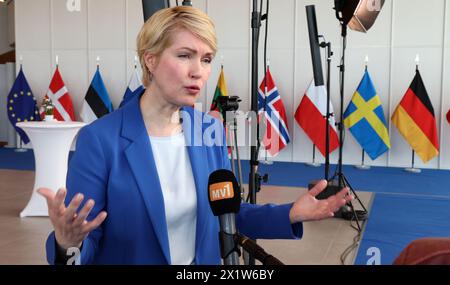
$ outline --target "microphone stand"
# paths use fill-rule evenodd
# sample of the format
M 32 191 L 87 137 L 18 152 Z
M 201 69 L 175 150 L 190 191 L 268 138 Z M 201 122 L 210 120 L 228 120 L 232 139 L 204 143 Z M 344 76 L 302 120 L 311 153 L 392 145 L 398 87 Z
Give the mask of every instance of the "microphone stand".
M 329 151 L 329 130 L 330 126 L 329 123 L 329 119 L 332 114 L 330 114 L 330 72 L 331 58 L 333 54 L 331 50 L 331 42 L 326 42 L 324 37 L 322 36 L 318 36 L 323 38 L 325 40 L 319 44 L 321 48 L 326 48 L 327 54 L 327 87 L 326 85 L 327 96 L 326 103 L 327 101 L 326 112 L 326 133 L 325 137 L 326 139 L 326 143 L 325 150 L 326 148 L 325 163 L 325 180 L 329 181 L 328 180 L 329 176 L 330 161 L 329 156 L 330 156 Z
M 234 235 L 234 237 L 235 243 L 239 245 L 247 251 L 252 253 L 258 261 L 259 260 L 262 264 L 263 265 L 285 265 L 282 262 L 273 256 L 267 253 L 263 248 L 258 245 L 252 240 L 247 237 L 238 233 Z
M 252 118 L 251 131 L 252 136 L 250 154 L 249 190 L 250 204 L 256 204 L 256 194 L 259 190 L 257 185 L 260 180 L 260 176 L 257 172 L 259 162 L 258 161 L 258 154 L 260 145 L 259 136 L 258 107 L 258 50 L 259 34 L 261 23 L 261 14 L 257 8 L 257 0 L 253 0 L 252 9 L 251 25 L 252 33 L 252 66 L 251 89 L 251 114 Z M 255 265 L 255 260 L 253 256 L 249 256 L 248 265 Z

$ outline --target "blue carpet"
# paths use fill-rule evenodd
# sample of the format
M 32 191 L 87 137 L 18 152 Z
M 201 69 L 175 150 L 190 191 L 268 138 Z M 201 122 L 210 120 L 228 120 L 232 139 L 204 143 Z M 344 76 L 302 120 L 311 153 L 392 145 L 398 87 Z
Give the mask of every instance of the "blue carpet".
M 0 148 L 0 169 L 28 170 L 35 170 L 34 154 L 32 149 L 29 149 L 25 152 L 15 152 L 14 149 L 6 148 Z
M 445 170 L 423 169 L 421 173 L 417 174 L 406 172 L 403 168 L 383 167 L 373 167 L 369 170 L 359 170 L 352 166 L 343 166 L 343 172 L 353 188 L 359 191 L 366 191 L 378 193 L 389 193 L 425 195 L 446 196 L 450 197 L 450 170 Z M 311 167 L 301 163 L 276 162 L 272 165 L 268 165 L 260 164 L 259 173 L 262 175 L 269 172 L 269 185 L 301 187 L 306 187 L 310 181 L 320 179 L 324 177 L 324 166 L 320 167 Z M 247 183 L 248 179 L 249 165 L 248 161 L 241 161 L 244 182 Z M 330 175 L 334 174 L 336 166 L 332 165 L 330 168 Z
M 407 195 L 376 194 L 374 202 L 372 206 L 369 220 L 368 220 L 355 263 L 361 265 L 366 264 L 372 254 L 367 254 L 369 248 L 374 247 L 380 249 L 381 259 L 381 263 L 386 265 L 391 264 L 404 248 L 407 244 L 416 239 L 426 237 L 450 237 L 450 198 L 442 198 Z

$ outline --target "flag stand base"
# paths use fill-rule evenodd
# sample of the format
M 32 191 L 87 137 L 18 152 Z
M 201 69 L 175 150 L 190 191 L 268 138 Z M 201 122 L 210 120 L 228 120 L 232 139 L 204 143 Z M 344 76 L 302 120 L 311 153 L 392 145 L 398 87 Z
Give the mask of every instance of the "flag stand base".
M 305 163 L 307 166 L 314 167 L 319 167 L 322 165 L 320 163 L 314 162 L 309 162 Z
M 354 167 L 360 170 L 370 170 L 371 168 L 371 166 L 367 165 L 355 165 Z
M 273 163 L 273 161 L 269 160 L 261 160 L 259 161 L 261 164 L 268 165 L 272 165 Z
M 404 169 L 406 172 L 415 173 L 421 173 L 421 169 L 415 168 L 406 168 Z

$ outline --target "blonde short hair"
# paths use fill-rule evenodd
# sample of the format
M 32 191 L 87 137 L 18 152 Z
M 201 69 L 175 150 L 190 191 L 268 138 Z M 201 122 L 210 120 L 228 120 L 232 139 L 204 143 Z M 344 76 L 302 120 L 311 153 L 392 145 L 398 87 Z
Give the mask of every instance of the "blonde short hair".
M 184 29 L 190 32 L 206 43 L 212 50 L 215 55 L 217 48 L 217 43 L 214 24 L 212 20 L 203 12 L 195 8 L 188 6 L 175 6 L 175 7 L 159 10 L 148 19 L 144 24 L 137 38 L 137 50 L 139 58 L 143 71 L 143 85 L 147 87 L 151 80 L 151 74 L 146 65 L 144 57 L 145 52 L 149 52 L 159 57 L 164 50 L 172 44 L 172 36 L 174 32 Z

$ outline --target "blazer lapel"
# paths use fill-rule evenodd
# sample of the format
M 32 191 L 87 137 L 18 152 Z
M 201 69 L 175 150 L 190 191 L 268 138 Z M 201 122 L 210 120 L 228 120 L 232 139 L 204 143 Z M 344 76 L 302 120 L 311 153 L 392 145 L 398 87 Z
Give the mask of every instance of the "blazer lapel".
M 197 253 L 201 250 L 200 246 L 205 234 L 205 231 L 208 225 L 207 221 L 209 206 L 207 191 L 208 176 L 210 174 L 204 172 L 209 170 L 208 164 L 205 146 L 204 146 L 202 137 L 203 133 L 202 128 L 202 115 L 200 112 L 196 112 L 191 108 L 182 108 L 183 128 L 186 143 L 196 187 L 197 201 L 197 215 L 196 238 L 196 260 L 197 258 Z
M 125 154 L 137 183 L 145 204 L 147 211 L 156 233 L 160 245 L 168 264 L 171 264 L 170 252 L 164 204 L 164 200 L 156 167 L 152 151 L 148 134 L 145 127 L 139 104 L 139 100 L 140 96 L 135 96 L 137 97 L 127 104 L 123 113 L 122 130 L 122 136 L 130 140 L 130 144 L 125 150 Z

